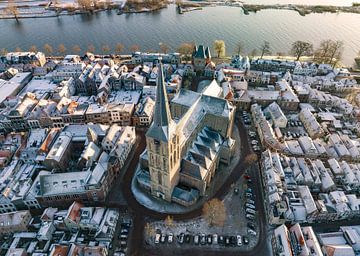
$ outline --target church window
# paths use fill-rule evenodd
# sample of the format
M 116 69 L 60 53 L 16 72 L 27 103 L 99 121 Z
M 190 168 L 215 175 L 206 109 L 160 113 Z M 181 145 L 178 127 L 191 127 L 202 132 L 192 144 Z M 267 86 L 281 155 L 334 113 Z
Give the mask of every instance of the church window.
M 158 182 L 161 186 L 162 184 L 162 176 L 161 172 L 158 172 Z

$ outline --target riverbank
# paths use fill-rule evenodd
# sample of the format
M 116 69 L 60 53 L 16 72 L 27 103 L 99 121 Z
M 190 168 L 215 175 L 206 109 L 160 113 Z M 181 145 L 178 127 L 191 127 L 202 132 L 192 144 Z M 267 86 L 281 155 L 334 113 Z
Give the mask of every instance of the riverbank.
M 194 4 L 193 2 L 183 2 L 178 6 L 188 11 L 201 10 L 199 7 L 220 6 L 239 7 L 243 9 L 245 15 L 249 15 L 251 12 L 255 13 L 262 10 L 289 10 L 298 12 L 302 16 L 304 16 L 313 13 L 349 13 L 360 14 L 360 4 L 355 3 L 351 6 L 343 6 L 321 5 L 311 5 L 289 4 L 249 4 L 243 3 L 239 1 L 231 2 L 217 1 L 219 2 L 205 1 L 199 1 Z M 199 8 L 194 8 L 195 6 Z

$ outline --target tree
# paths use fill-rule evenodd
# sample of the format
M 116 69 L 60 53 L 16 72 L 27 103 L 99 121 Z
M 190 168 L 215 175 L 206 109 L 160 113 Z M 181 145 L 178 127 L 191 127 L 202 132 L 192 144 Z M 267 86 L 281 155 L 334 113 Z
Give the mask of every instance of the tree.
M 240 56 L 243 52 L 244 50 L 244 46 L 243 42 L 239 41 L 236 46 L 236 54 Z
M 34 45 L 32 45 L 29 49 L 30 52 L 37 52 L 38 50 L 36 46 Z
M 78 0 L 76 1 L 79 7 L 87 11 L 92 11 L 94 6 L 95 6 L 96 1 L 90 0 Z
M 270 48 L 271 50 L 270 43 L 268 41 L 264 41 L 262 45 L 261 45 L 259 49 L 260 49 L 261 56 L 260 59 L 262 59 L 265 54 L 269 54 L 271 53 Z
M 130 49 L 132 52 L 136 52 L 140 51 L 140 49 L 139 45 L 135 45 L 137 44 L 133 45 L 130 47 Z
M 125 47 L 123 44 L 119 43 L 118 43 L 115 48 L 115 52 L 118 54 L 121 54 L 123 51 Z
M 94 45 L 90 44 L 87 49 L 88 52 L 95 53 L 95 49 L 96 50 Z
M 151 224 L 147 222 L 145 226 L 145 229 L 146 235 L 150 237 L 155 235 L 156 232 L 154 228 Z
M 334 66 L 340 61 L 342 57 L 343 47 L 343 41 L 335 41 L 328 39 L 330 40 L 325 40 L 321 42 L 319 47 L 316 50 L 314 54 L 314 60 L 317 62 L 322 63 L 326 63 Z
M 244 160 L 246 162 L 244 163 L 251 164 L 257 161 L 258 159 L 257 155 L 254 153 L 247 155 Z
M 296 41 L 292 44 L 291 53 L 291 54 L 295 56 L 297 61 L 303 56 L 310 56 L 313 52 L 313 46 L 311 43 L 298 40 L 300 41 Z
M 0 50 L 0 54 L 1 56 L 5 56 L 8 52 L 6 48 L 1 48 Z
M 182 43 L 179 47 L 177 51 L 181 54 L 184 55 L 185 55 L 186 60 L 188 60 L 190 55 L 191 55 L 194 49 L 194 44 L 192 43 Z
M 45 52 L 47 55 L 51 55 L 53 53 L 53 49 L 51 45 L 47 44 L 44 44 L 43 48 Z
M 225 207 L 224 202 L 219 200 L 215 198 L 205 203 L 203 207 L 203 216 L 210 226 L 223 226 L 225 222 L 226 218 L 226 211 Z
M 214 43 L 214 48 L 218 58 L 224 56 L 225 56 L 225 42 L 222 40 L 215 40 Z
M 174 225 L 173 217 L 169 215 L 168 215 L 164 221 L 165 225 L 169 228 L 173 227 Z
M 58 47 L 58 52 L 63 55 L 65 54 L 67 49 L 66 48 L 64 45 L 65 44 L 60 44 Z
M 17 7 L 15 3 L 14 4 L 14 0 L 9 0 L 7 6 L 5 10 L 5 14 L 6 13 L 10 15 L 14 16 L 14 17 L 18 23 L 18 18 L 19 12 Z
M 103 45 L 102 48 L 102 50 L 104 54 L 108 54 L 110 52 L 111 48 L 107 45 Z
M 159 47 L 162 53 L 167 54 L 169 50 L 169 46 L 166 44 L 161 42 L 160 44 L 159 42 Z
M 79 54 L 81 51 L 81 49 L 79 45 L 74 45 L 72 49 L 75 54 Z
M 253 58 L 256 56 L 257 56 L 258 52 L 257 54 L 257 49 L 253 49 L 249 54 L 250 57 Z
M 22 49 L 20 47 L 16 47 L 15 50 L 15 52 L 22 52 Z

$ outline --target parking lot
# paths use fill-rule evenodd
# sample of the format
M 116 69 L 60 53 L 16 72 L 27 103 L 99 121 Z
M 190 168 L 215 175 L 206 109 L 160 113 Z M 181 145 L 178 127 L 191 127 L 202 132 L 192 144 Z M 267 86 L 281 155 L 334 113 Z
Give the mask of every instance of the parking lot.
M 120 216 L 122 217 L 120 218 L 115 232 L 114 235 L 113 241 L 110 250 L 110 255 L 119 256 L 123 256 L 127 255 L 128 241 L 132 227 L 132 220 L 129 215 L 125 214 Z
M 255 246 L 258 240 L 259 230 L 256 208 L 257 208 L 253 199 L 257 195 L 253 195 L 251 177 L 245 174 L 237 183 L 233 185 L 228 195 L 224 198 L 224 202 L 226 209 L 227 218 L 223 227 L 210 227 L 206 221 L 202 218 L 194 219 L 190 221 L 184 221 L 174 222 L 170 225 L 165 223 L 164 221 L 148 222 L 145 234 L 147 245 L 165 249 L 178 248 L 207 247 L 212 249 L 243 250 L 249 250 Z M 151 232 L 148 232 L 151 225 Z

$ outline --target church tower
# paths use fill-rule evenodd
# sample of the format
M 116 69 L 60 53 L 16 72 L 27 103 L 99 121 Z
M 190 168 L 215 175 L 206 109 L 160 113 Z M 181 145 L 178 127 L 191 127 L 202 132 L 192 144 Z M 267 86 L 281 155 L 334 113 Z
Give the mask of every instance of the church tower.
M 180 158 L 179 137 L 176 131 L 176 123 L 172 120 L 169 105 L 163 74 L 163 66 L 161 62 L 158 65 L 158 73 L 156 93 L 156 98 L 153 121 L 149 129 L 146 134 L 146 138 L 151 188 L 151 194 L 170 202 L 172 193 L 179 180 L 180 162 Z

